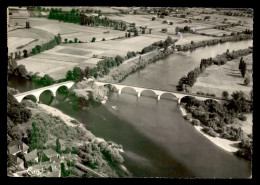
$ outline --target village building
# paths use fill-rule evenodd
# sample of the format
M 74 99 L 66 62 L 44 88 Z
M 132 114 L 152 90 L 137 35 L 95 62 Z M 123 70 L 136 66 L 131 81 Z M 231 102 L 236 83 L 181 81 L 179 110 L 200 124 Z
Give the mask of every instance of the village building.
M 30 152 L 23 157 L 25 157 L 25 161 L 29 163 L 29 162 L 32 163 L 38 163 L 38 160 L 37 149 L 34 150 Z
M 13 155 L 17 155 L 19 153 L 23 154 L 27 154 L 29 147 L 30 146 L 28 146 L 22 142 L 17 140 L 13 140 L 15 141 L 11 141 L 8 146 L 8 150 L 9 154 Z
M 55 151 L 50 148 L 49 149 L 42 151 L 42 154 L 41 161 L 49 161 L 51 162 L 56 159 L 56 156 L 59 160 L 60 156 L 56 151 Z

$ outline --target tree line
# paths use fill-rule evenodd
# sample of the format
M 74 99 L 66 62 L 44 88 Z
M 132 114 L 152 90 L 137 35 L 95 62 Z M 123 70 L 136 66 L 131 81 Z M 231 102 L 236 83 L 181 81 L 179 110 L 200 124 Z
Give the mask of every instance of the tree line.
M 84 12 L 79 12 L 79 10 L 72 9 L 69 13 L 69 11 L 64 11 L 61 9 L 51 9 L 49 14 L 48 19 L 53 19 L 65 22 L 81 24 L 81 25 L 94 26 L 102 26 L 111 28 L 111 27 L 115 29 L 116 30 L 126 30 L 126 23 L 125 23 L 121 21 L 111 20 L 109 18 L 101 16 L 101 12 L 97 11 L 98 15 L 97 16 L 93 15 L 85 15 Z

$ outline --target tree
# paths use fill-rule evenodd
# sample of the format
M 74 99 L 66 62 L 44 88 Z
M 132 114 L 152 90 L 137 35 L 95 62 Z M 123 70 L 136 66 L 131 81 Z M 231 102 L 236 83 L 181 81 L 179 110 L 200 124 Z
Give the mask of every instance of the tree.
M 90 78 L 90 68 L 88 67 L 86 67 L 85 72 L 85 76 L 87 79 Z
M 61 153 L 61 144 L 59 140 L 59 138 L 57 138 L 56 141 L 56 151 L 57 153 Z
M 182 76 L 178 83 L 177 87 L 176 85 L 176 89 L 177 91 L 181 91 L 186 90 L 184 88 L 185 84 L 189 83 L 187 82 L 188 80 L 186 75 L 185 75 L 183 76 Z
M 69 70 L 68 72 L 67 70 L 66 76 L 66 80 L 74 80 L 73 74 L 71 70 Z
M 152 17 L 152 21 L 153 21 L 157 18 L 154 17 Z
M 134 35 L 134 36 L 138 36 L 138 32 L 135 28 Z
M 46 74 L 40 79 L 39 83 L 44 86 L 52 85 L 55 81 L 54 80 L 54 79 L 47 74 Z
M 246 76 L 244 80 L 244 84 L 246 85 L 250 84 L 250 77 L 248 76 Z
M 129 37 L 131 37 L 131 33 L 129 31 L 128 36 Z
M 24 55 L 22 56 L 26 58 L 28 57 L 27 50 L 23 50 Z
M 82 81 L 85 75 L 83 70 L 79 67 L 74 67 L 72 72 L 73 76 L 73 77 L 76 83 L 77 82 Z
M 67 43 L 68 39 L 66 38 L 65 37 L 64 42 Z
M 247 68 L 246 64 L 243 59 L 243 57 L 241 57 L 239 65 L 239 69 L 241 73 L 241 74 L 244 78 L 246 72 L 246 68 Z
M 78 38 L 74 38 L 74 42 L 77 43 L 78 42 Z
M 14 74 L 17 76 L 19 76 L 25 78 L 28 73 L 24 65 L 20 65 L 14 70 Z
M 96 38 L 94 37 L 93 37 L 91 42 L 95 42 Z
M 250 112 L 250 107 L 247 101 L 246 100 L 245 95 L 243 91 L 236 91 L 231 94 L 232 98 L 227 106 L 229 110 L 232 110 L 237 113 L 248 112 Z
M 229 93 L 227 91 L 223 91 L 222 93 L 222 97 L 225 99 L 228 99 Z

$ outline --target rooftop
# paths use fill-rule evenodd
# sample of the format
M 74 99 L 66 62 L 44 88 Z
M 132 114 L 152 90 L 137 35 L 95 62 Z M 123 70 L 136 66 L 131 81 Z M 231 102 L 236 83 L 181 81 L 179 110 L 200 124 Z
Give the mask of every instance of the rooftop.
M 49 158 L 51 158 L 55 156 L 59 155 L 59 154 L 50 148 L 48 149 L 43 151 L 44 154 Z
M 34 150 L 24 156 L 26 161 L 34 160 L 34 159 L 38 157 L 37 153 L 37 149 Z

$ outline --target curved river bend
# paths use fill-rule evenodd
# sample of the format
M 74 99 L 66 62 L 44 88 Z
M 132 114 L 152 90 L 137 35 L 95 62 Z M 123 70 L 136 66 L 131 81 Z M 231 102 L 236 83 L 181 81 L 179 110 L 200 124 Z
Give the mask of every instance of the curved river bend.
M 231 154 L 219 148 L 195 130 L 182 116 L 175 100 L 170 96 L 165 95 L 160 101 L 157 101 L 153 94 L 148 92 L 139 98 L 129 89 L 125 89 L 121 95 L 114 92 L 110 92 L 107 103 L 103 105 L 99 103 L 93 102 L 78 103 L 74 104 L 68 101 L 58 103 L 54 101 L 51 106 L 56 108 L 85 124 L 88 130 L 98 137 L 101 137 L 108 141 L 110 140 L 123 145 L 125 153 L 123 155 L 125 160 L 124 164 L 133 175 L 137 177 L 178 177 L 191 178 L 195 177 L 208 178 L 248 178 L 251 174 L 251 167 L 250 163 Z M 169 90 L 175 90 L 175 87 L 180 77 L 199 65 L 201 59 L 215 56 L 224 52 L 228 49 L 231 50 L 243 49 L 252 46 L 252 41 L 241 41 L 221 44 L 197 49 L 191 52 L 176 53 L 156 63 L 148 65 L 145 69 L 139 71 L 131 75 L 121 82 L 124 84 Z M 18 82 L 17 78 L 10 78 L 8 86 L 15 87 L 21 92 L 27 91 L 38 87 L 29 81 L 21 80 Z M 113 109 L 111 106 L 117 106 L 118 110 Z

